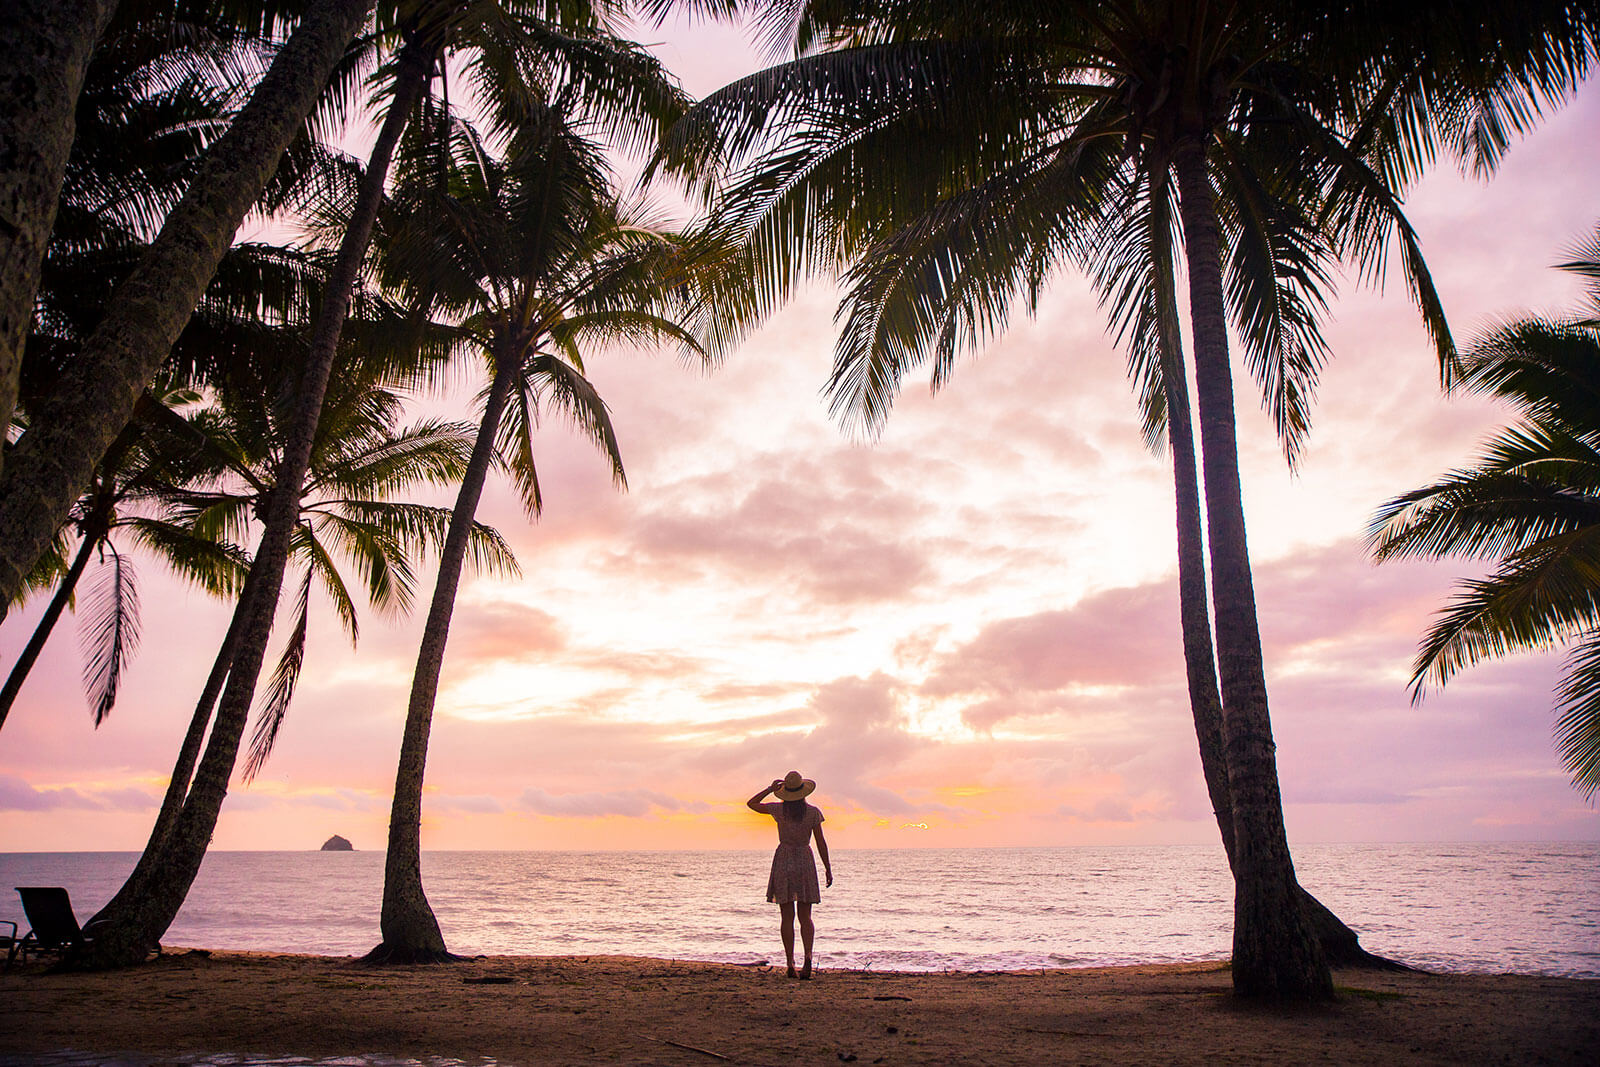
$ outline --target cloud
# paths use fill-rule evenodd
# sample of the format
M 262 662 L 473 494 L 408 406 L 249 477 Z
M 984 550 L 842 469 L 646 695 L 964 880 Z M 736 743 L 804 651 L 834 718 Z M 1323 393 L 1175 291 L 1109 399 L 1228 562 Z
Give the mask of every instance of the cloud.
M 930 696 L 947 696 L 966 693 L 1000 695 L 1062 690 L 1070 686 L 1149 684 L 1174 680 L 1181 670 L 1176 588 L 1169 581 L 1106 591 L 1085 598 L 1069 609 L 1001 620 L 987 625 L 975 638 L 942 657 L 921 689 Z
M 668 499 L 672 509 L 656 508 L 643 512 L 631 525 L 621 554 L 635 570 L 677 582 L 696 575 L 754 576 L 764 584 L 782 584 L 816 604 L 835 605 L 902 597 L 931 578 L 935 572 L 922 549 L 904 539 L 902 530 L 918 516 L 917 498 L 873 473 L 870 468 L 880 461 L 864 452 L 852 451 L 842 455 L 843 463 L 824 463 L 809 459 L 789 459 L 750 486 L 747 476 L 735 482 L 728 471 L 675 489 Z M 693 502 L 709 496 L 714 508 Z
M 587 817 L 610 816 L 642 817 L 654 810 L 674 811 L 682 810 L 683 806 L 676 798 L 654 791 L 639 789 L 600 792 L 553 794 L 536 787 L 530 787 L 522 792 L 512 806 L 516 810 L 545 815 Z
M 39 812 L 67 810 L 94 811 L 137 811 L 154 808 L 159 802 L 159 796 L 149 791 L 132 787 L 96 787 L 81 789 L 72 786 L 37 788 L 17 776 L 0 774 L 0 810 Z
M 518 661 L 549 656 L 566 648 L 568 641 L 564 627 L 556 617 L 536 607 L 507 600 L 488 600 L 459 604 L 451 623 L 449 655 L 455 665 L 482 665 L 495 660 Z
M 232 789 L 225 802 L 229 810 L 247 812 L 308 808 L 320 810 L 354 812 L 375 811 L 389 806 L 389 798 L 370 791 L 348 788 L 298 788 L 269 781 Z
M 1058 817 L 1091 822 L 1109 822 L 1132 823 L 1136 818 L 1133 807 L 1125 798 L 1117 797 L 1104 797 L 1088 808 L 1082 808 L 1066 804 L 1058 806 L 1055 813 Z
M 696 761 L 700 766 L 717 770 L 739 768 L 759 779 L 764 772 L 778 778 L 792 768 L 816 777 L 830 800 L 842 801 L 878 815 L 903 815 L 933 812 L 954 813 L 948 806 L 919 799 L 879 784 L 919 752 L 938 745 L 934 740 L 911 732 L 903 704 L 906 689 L 898 679 L 880 672 L 867 677 L 841 677 L 818 686 L 802 707 L 769 719 L 774 728 L 704 751 Z
M 424 805 L 427 811 L 433 814 L 444 812 L 455 812 L 473 814 L 490 814 L 504 812 L 507 808 L 497 797 L 485 794 L 454 794 L 428 793 Z

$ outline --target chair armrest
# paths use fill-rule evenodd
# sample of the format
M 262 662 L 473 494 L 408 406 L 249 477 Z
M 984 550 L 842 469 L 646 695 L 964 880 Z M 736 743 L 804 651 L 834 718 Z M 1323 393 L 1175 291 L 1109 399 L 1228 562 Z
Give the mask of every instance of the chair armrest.
M 10 928 L 9 935 L 0 934 L 0 938 L 3 938 L 7 944 L 17 941 L 17 936 L 18 926 L 16 922 L 8 920 L 0 920 L 0 926 L 6 926 Z
M 92 939 L 96 930 L 111 926 L 111 920 L 107 919 L 92 919 L 81 928 L 81 932 L 86 939 Z

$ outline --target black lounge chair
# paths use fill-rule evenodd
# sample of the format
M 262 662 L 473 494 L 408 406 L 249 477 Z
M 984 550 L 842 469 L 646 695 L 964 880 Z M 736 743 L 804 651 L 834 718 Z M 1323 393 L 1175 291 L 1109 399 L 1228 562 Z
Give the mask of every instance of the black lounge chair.
M 95 924 L 92 920 L 87 929 L 80 927 L 73 911 L 67 889 L 60 887 L 15 887 L 21 898 L 24 912 L 31 928 L 27 935 L 19 939 L 13 937 L 7 956 L 7 968 L 19 956 L 25 961 L 30 954 L 35 956 L 52 955 L 63 957 L 68 953 L 86 948 L 92 941 L 92 932 Z

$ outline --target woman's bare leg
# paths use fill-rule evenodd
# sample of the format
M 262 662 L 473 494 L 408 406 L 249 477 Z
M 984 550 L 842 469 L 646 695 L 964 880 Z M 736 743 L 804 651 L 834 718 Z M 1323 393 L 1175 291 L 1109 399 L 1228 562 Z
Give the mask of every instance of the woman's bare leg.
M 810 979 L 812 972 L 812 955 L 814 936 L 814 928 L 811 911 L 812 905 L 808 902 L 801 902 L 797 904 L 804 955 L 804 962 L 799 977 L 803 979 Z M 790 958 L 792 967 L 792 950 Z
M 796 977 L 794 958 L 794 934 L 795 902 L 780 902 L 781 922 L 781 936 L 786 956 L 788 977 Z M 810 928 L 809 905 L 801 905 L 806 909 L 805 928 Z M 808 937 L 807 943 L 808 950 L 807 957 L 809 961 L 809 946 L 810 942 Z

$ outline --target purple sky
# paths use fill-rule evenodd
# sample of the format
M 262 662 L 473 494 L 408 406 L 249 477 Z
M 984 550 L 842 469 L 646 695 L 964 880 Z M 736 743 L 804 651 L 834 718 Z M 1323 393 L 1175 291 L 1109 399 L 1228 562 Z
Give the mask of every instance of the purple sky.
M 877 442 L 850 441 L 828 420 L 819 394 L 832 356 L 834 291 L 819 282 L 710 376 L 663 353 L 597 352 L 589 370 L 614 410 L 632 490 L 616 494 L 599 459 L 555 422 L 543 434 L 544 521 L 530 527 L 505 484 L 493 486 L 479 515 L 511 539 L 524 570 L 520 580 L 469 580 L 458 604 L 430 759 L 425 848 L 751 847 L 771 833 L 743 812 L 743 798 L 793 766 L 816 778 L 835 847 L 1214 842 L 1183 685 L 1176 613 L 1170 467 L 1141 447 L 1132 392 L 1086 283 L 1061 275 L 1034 320 L 1023 317 L 935 398 L 913 380 Z M 1346 285 L 1326 328 L 1333 348 L 1299 475 L 1287 473 L 1268 423 L 1241 377 L 1239 444 L 1288 825 L 1292 840 L 1600 839 L 1600 816 L 1572 790 L 1551 745 L 1550 692 L 1559 656 L 1523 657 L 1470 670 L 1416 708 L 1405 687 L 1417 639 L 1463 567 L 1366 562 L 1359 537 L 1378 503 L 1466 461 L 1505 415 L 1481 401 L 1441 399 L 1431 350 L 1396 278 L 1383 295 Z M 63 622 L 0 735 L 0 851 L 139 848 L 228 612 L 144 562 L 145 639 L 113 717 L 95 732 L 82 697 L 75 622 Z M 215 841 L 218 848 L 308 848 L 337 831 L 362 848 L 381 848 L 419 621 L 367 615 L 355 653 L 325 611 L 314 619 L 307 673 L 278 750 L 259 781 L 230 795 Z M 1407 201 L 1458 338 L 1508 314 L 1573 304 L 1577 286 L 1550 265 L 1600 217 L 1600 95 L 1592 87 L 1512 152 L 1492 183 L 1464 180 L 1446 165 Z M 757 62 L 733 31 L 662 31 L 661 55 L 698 95 Z M 0 664 L 9 665 L 41 611 L 36 602 L 0 627 Z M 426 401 L 466 415 L 465 395 Z

